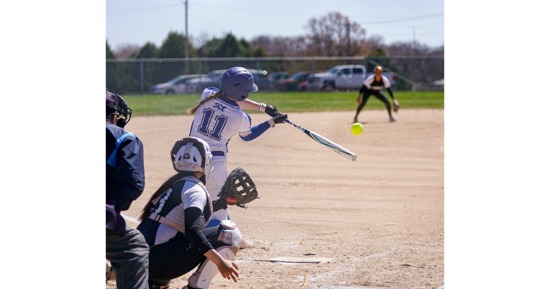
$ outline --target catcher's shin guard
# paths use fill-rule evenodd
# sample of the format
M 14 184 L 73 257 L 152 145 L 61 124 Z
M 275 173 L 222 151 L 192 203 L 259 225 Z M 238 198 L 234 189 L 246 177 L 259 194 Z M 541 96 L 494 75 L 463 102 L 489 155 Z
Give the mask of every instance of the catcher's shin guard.
M 211 282 L 216 275 L 219 271 L 216 265 L 210 260 L 206 259 L 192 275 L 188 280 L 189 285 L 194 288 L 199 288 L 203 289 L 209 288 Z M 233 261 L 238 251 L 238 248 L 233 246 L 223 246 L 216 249 L 221 256 L 225 259 Z
M 238 247 L 242 240 L 243 239 L 240 230 L 233 221 L 229 220 L 223 220 L 220 224 L 218 237 L 217 240 L 231 246 Z

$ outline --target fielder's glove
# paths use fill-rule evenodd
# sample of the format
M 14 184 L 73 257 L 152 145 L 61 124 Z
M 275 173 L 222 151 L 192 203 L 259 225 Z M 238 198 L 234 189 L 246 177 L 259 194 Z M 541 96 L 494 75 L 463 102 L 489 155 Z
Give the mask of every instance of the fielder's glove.
M 396 100 L 394 100 L 393 103 L 393 110 L 394 112 L 398 112 L 400 106 L 399 105 L 398 101 Z
M 275 106 L 271 105 L 268 105 L 264 103 L 261 103 L 260 106 L 260 111 L 262 111 L 269 115 L 269 116 L 274 117 L 278 115 L 280 113 Z
M 227 205 L 235 205 L 246 209 L 246 204 L 247 204 L 258 198 L 258 192 L 255 185 L 250 176 L 243 168 L 238 167 L 234 169 L 228 176 L 224 185 L 220 193 L 220 199 L 225 199 Z

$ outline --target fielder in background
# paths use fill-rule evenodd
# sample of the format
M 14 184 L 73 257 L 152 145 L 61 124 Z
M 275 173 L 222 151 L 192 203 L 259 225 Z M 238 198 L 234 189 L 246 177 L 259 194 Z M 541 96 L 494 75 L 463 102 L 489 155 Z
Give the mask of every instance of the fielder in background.
M 171 151 L 172 166 L 177 173 L 164 182 L 152 196 L 145 206 L 140 217 L 141 222 L 137 228 L 142 232 L 150 248 L 149 263 L 149 284 L 151 288 L 168 288 L 170 280 L 185 274 L 200 264 L 199 268 L 188 280 L 188 284 L 185 288 L 208 288 L 211 281 L 219 271 L 223 277 L 237 282 L 238 272 L 238 267 L 233 261 L 241 235 L 239 230 L 232 221 L 228 220 L 222 222 L 219 227 L 205 230 L 205 226 L 213 211 L 213 205 L 205 185 L 212 168 L 212 154 L 209 146 L 203 139 L 188 137 L 177 141 Z
M 213 201 L 219 199 L 219 194 L 228 176 L 227 159 L 229 141 L 237 134 L 243 141 L 252 141 L 277 124 L 283 123 L 288 116 L 279 112 L 276 107 L 253 101 L 248 98 L 250 92 L 255 92 L 259 89 L 254 82 L 254 77 L 245 67 L 234 67 L 227 70 L 222 76 L 219 89 L 215 87 L 210 87 L 205 89 L 197 106 L 189 110 L 189 114 L 195 114 L 189 135 L 203 139 L 212 147 L 214 167 L 207 184 L 207 188 Z M 273 118 L 252 127 L 250 115 L 241 109 L 256 109 L 264 112 Z M 220 209 L 213 214 L 207 227 L 216 227 L 221 221 L 229 218 L 227 209 Z
M 381 92 L 382 89 L 386 89 L 390 95 L 393 101 L 393 109 L 396 113 L 399 108 L 399 104 L 397 100 L 394 96 L 392 91 L 390 87 L 392 85 L 386 76 L 382 75 L 383 69 L 381 66 L 376 66 L 374 70 L 375 74 L 367 77 L 364 82 L 360 89 L 359 94 L 356 101 L 359 104 L 357 108 L 355 116 L 353 122 L 356 123 L 358 122 L 358 116 L 360 112 L 366 104 L 370 96 L 373 95 L 378 99 L 384 103 L 387 111 L 389 115 L 389 121 L 394 123 L 395 119 L 392 115 L 392 106 L 389 101 L 387 97 Z M 362 99 L 360 99 L 362 93 Z
M 122 97 L 106 90 L 106 257 L 110 262 L 116 276 L 116 284 L 119 289 L 148 289 L 148 278 L 149 248 L 143 236 L 139 231 L 128 226 L 120 213 L 128 209 L 133 201 L 137 199 L 143 192 L 145 181 L 144 169 L 143 146 L 139 138 L 131 132 L 127 132 L 124 128 L 131 118 L 131 110 Z

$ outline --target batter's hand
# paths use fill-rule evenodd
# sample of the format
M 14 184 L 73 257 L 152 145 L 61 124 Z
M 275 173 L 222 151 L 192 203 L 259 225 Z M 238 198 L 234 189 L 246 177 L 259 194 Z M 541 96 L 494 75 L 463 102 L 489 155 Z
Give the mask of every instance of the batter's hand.
M 273 119 L 268 120 L 269 125 L 273 128 L 275 125 L 276 124 L 280 124 L 284 122 L 287 118 L 287 114 L 278 114 L 277 116 L 272 118 Z
M 270 116 L 273 117 L 278 116 L 276 115 L 280 114 L 280 113 L 275 106 L 271 105 L 268 105 L 264 103 L 260 104 L 260 110 L 264 112 Z

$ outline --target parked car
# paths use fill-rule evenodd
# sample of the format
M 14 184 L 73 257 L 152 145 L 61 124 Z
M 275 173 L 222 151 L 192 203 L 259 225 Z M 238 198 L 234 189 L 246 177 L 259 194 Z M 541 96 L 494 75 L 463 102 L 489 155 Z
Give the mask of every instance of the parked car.
M 267 75 L 268 80 L 270 84 L 270 88 L 273 89 L 274 89 L 276 82 L 281 79 L 285 79 L 289 78 L 289 73 L 285 71 L 280 71 L 276 72 L 272 72 Z
M 339 90 L 359 90 L 363 84 L 365 79 L 373 73 L 367 73 L 366 67 L 363 65 L 337 65 L 324 72 L 316 73 L 310 77 L 310 88 L 313 90 L 322 90 L 326 91 Z M 396 89 L 397 76 L 390 72 L 383 72 L 383 75 L 387 77 L 390 82 L 393 89 Z
M 308 79 L 312 74 L 309 72 L 302 71 L 293 74 L 290 78 L 283 79 L 279 79 L 275 84 L 274 88 L 278 91 L 307 91 L 309 84 Z
M 359 89 L 362 85 L 367 75 L 365 65 L 337 65 L 324 72 L 316 73 L 310 78 L 310 87 L 314 90 L 340 90 Z
M 253 75 L 255 84 L 259 87 L 259 91 L 266 90 L 272 90 L 272 86 L 270 81 L 268 77 L 268 72 L 265 70 L 252 69 L 248 69 Z
M 150 87 L 150 91 L 155 94 L 182 94 L 186 93 L 186 86 L 188 85 L 188 81 L 205 75 L 197 74 L 190 74 L 188 75 L 180 75 L 164 83 L 157 84 Z
M 187 89 L 188 93 L 202 93 L 203 90 L 208 87 L 218 87 L 219 85 L 219 81 L 225 70 L 216 70 L 218 71 L 213 71 L 202 77 L 189 80 L 188 83 Z

